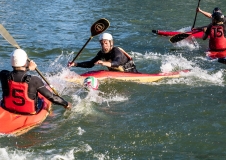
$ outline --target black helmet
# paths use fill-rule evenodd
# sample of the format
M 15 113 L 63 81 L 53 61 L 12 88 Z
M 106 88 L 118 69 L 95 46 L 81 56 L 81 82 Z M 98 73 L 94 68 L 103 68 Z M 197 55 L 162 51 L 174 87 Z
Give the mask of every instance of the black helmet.
M 215 7 L 213 11 L 213 13 L 218 12 L 222 13 L 222 12 L 219 7 Z
M 224 15 L 223 14 L 219 12 L 216 12 L 212 14 L 212 18 L 216 21 L 216 23 L 220 22 L 224 22 Z

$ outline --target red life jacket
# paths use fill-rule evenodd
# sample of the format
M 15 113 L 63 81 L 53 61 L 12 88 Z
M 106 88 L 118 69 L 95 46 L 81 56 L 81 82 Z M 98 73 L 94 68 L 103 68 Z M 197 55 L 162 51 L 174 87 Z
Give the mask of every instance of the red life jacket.
M 226 50 L 226 39 L 224 35 L 224 26 L 222 25 L 216 25 L 218 26 L 213 26 L 211 27 L 210 38 L 209 43 L 209 47 L 211 51 L 219 51 Z
M 28 83 L 26 82 L 15 82 L 11 80 L 8 80 L 9 94 L 8 96 L 4 96 L 4 102 L 5 108 L 11 111 L 14 111 L 20 113 L 24 113 L 35 114 L 36 112 L 35 105 L 35 101 L 29 98 L 28 95 Z

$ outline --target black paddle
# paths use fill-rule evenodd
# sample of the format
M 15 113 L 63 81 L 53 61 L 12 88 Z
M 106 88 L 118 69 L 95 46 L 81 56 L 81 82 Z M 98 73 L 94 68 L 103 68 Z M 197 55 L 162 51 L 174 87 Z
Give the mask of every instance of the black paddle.
M 195 31 L 191 33 L 181 33 L 173 36 L 168 40 L 172 43 L 175 43 L 185 39 L 191 35 L 195 33 L 199 32 L 201 31 Z M 195 18 L 191 29 L 192 30 L 194 28 L 196 20 L 197 14 L 197 8 L 196 10 Z M 201 0 L 199 0 L 197 7 L 198 9 Z
M 20 47 L 15 40 L 3 26 L 4 25 L 0 24 L 0 33 L 5 39 L 6 40 L 12 45 L 17 48 L 19 49 Z M 55 94 L 59 96 L 58 92 L 54 89 L 52 85 L 50 85 L 50 84 L 42 74 L 36 67 L 35 69 L 37 72 L 47 84 L 48 84 Z M 28 60 L 29 61 L 30 61 L 29 57 Z
M 73 59 L 71 62 L 72 64 L 76 59 L 79 55 L 80 55 L 82 51 L 91 39 L 95 36 L 105 31 L 110 25 L 110 23 L 107 19 L 103 18 L 101 19 L 100 19 L 94 23 L 91 27 L 91 35 L 90 37 L 81 49 Z
M 203 32 L 200 30 L 195 30 L 195 31 L 187 33 L 186 32 L 184 33 L 180 33 L 171 37 L 169 40 L 171 43 L 175 43 L 185 39 L 191 35 L 199 32 Z

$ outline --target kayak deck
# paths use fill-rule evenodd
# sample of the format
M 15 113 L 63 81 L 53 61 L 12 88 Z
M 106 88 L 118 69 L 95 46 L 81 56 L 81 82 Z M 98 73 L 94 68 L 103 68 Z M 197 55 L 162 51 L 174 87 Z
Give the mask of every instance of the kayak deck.
M 175 72 L 163 73 L 152 74 L 140 73 L 121 72 L 113 71 L 101 70 L 97 70 L 99 71 L 90 71 L 82 74 L 78 77 L 66 77 L 66 80 L 72 82 L 78 82 L 82 83 L 82 79 L 84 79 L 89 76 L 92 76 L 98 79 L 99 80 L 110 79 L 114 79 L 118 80 L 135 82 L 142 83 L 147 83 L 154 82 L 160 80 L 164 78 L 177 78 L 181 76 L 180 72 L 184 72 L 185 73 L 190 71 L 188 70 L 184 70 Z
M 152 30 L 152 32 L 158 35 L 170 37 L 174 36 L 178 34 L 184 33 L 191 34 L 193 37 L 198 38 L 202 38 L 204 33 L 203 31 L 198 32 L 196 31 L 189 31 L 185 32 L 175 31 L 171 31 L 157 30 Z

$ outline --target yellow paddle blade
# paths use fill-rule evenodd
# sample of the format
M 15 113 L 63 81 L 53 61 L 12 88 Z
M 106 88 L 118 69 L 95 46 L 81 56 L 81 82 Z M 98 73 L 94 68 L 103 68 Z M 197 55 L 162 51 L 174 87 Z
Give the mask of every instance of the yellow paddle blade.
M 0 33 L 10 44 L 19 49 L 20 47 L 14 39 L 9 33 L 3 26 L 4 25 L 0 24 Z

